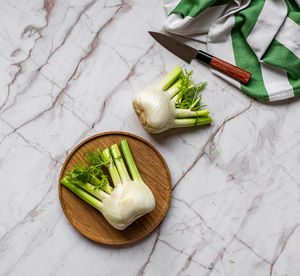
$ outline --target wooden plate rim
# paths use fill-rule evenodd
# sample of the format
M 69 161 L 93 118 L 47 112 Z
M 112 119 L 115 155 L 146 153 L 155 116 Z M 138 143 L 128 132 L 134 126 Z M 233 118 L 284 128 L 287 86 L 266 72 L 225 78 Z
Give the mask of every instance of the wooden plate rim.
M 172 185 L 170 172 L 167 164 L 165 160 L 159 151 L 149 142 L 143 138 L 134 134 L 126 132 L 120 131 L 109 131 L 96 134 L 87 138 L 81 142 L 76 146 L 74 148 L 68 155 L 65 161 L 62 166 L 59 178 L 58 187 L 59 198 L 60 204 L 65 215 L 69 222 L 79 233 L 85 237 L 98 243 L 109 245 L 115 245 L 115 246 L 128 244 L 133 243 L 147 236 L 155 230 L 159 225 L 165 217 L 170 205 L 172 190 Z M 72 220 L 69 216 L 63 201 L 62 196 L 62 186 L 60 182 L 62 178 L 65 168 L 69 160 L 76 151 L 82 146 L 89 141 L 102 136 L 107 136 L 109 135 L 122 135 L 132 137 L 137 139 L 151 147 L 154 150 L 161 160 L 166 170 L 169 184 L 170 187 L 167 199 L 167 207 L 164 213 L 163 212 L 161 218 L 158 222 L 149 232 L 145 232 L 144 234 L 133 239 L 127 241 L 115 243 L 109 242 L 103 242 L 103 240 L 98 239 L 90 237 L 84 233 L 82 233 L 72 221 Z

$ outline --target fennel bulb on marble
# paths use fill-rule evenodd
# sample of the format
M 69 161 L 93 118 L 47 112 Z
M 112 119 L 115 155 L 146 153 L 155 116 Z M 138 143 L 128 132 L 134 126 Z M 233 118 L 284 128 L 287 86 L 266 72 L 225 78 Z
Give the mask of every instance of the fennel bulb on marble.
M 68 175 L 61 180 L 61 183 L 81 198 L 101 212 L 108 222 L 115 228 L 119 230 L 123 230 L 137 219 L 153 210 L 155 206 L 155 200 L 152 192 L 146 184 L 144 183 L 136 166 L 129 148 L 128 142 L 123 139 L 120 143 L 123 154 L 132 177 L 132 180 L 129 175 L 117 144 L 113 145 L 102 152 L 98 149 L 98 155 L 90 154 L 89 164 L 94 160 L 94 164 L 88 170 L 85 175 L 78 173 L 79 168 L 74 168 Z M 103 173 L 98 171 L 103 164 L 107 167 L 114 185 L 114 188 L 110 186 L 107 179 Z M 99 181 L 93 180 L 95 176 Z M 89 182 L 90 180 L 94 181 L 95 184 Z M 98 169 L 97 162 L 99 163 Z
M 210 124 L 212 120 L 207 109 L 200 109 L 203 107 L 200 102 L 201 97 L 197 95 L 206 85 L 206 83 L 201 83 L 197 85 L 191 80 L 192 71 L 184 73 L 181 68 L 177 65 L 159 82 L 155 85 L 140 92 L 134 97 L 132 105 L 142 125 L 148 132 L 155 133 L 159 133 L 171 128 L 196 126 L 201 125 Z

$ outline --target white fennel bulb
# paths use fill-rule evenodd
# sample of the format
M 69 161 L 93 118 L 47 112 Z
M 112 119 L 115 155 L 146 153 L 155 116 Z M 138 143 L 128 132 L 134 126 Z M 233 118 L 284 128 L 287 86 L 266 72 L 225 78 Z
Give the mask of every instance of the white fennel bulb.
M 138 116 L 143 127 L 149 131 L 153 133 L 157 132 L 161 132 L 167 129 L 174 127 L 175 106 L 170 100 L 170 95 L 167 93 L 162 93 L 160 89 L 155 88 L 149 88 L 142 91 L 135 96 L 133 101 L 133 105 L 134 109 Z
M 123 151 L 125 158 L 132 175 L 133 180 L 130 178 L 117 145 L 116 144 L 111 147 L 112 158 L 108 149 L 103 152 L 104 156 L 109 160 L 109 171 L 114 183 L 115 188 L 109 197 L 105 198 L 102 202 L 101 211 L 104 216 L 111 225 L 120 230 L 124 229 L 138 218 L 152 211 L 155 206 L 155 199 L 150 189 L 143 181 L 136 167 L 132 157 L 130 151 L 126 152 Z M 129 150 L 126 140 L 122 140 L 121 145 L 122 149 Z
M 109 198 L 104 199 L 102 202 L 103 204 L 101 208 L 102 213 L 109 223 L 117 229 L 122 230 L 124 229 L 133 222 L 140 217 L 147 213 L 152 211 L 155 206 L 155 202 L 154 197 L 151 191 L 146 184 L 142 181 L 135 181 L 129 180 L 122 184 L 117 186 L 111 194 Z

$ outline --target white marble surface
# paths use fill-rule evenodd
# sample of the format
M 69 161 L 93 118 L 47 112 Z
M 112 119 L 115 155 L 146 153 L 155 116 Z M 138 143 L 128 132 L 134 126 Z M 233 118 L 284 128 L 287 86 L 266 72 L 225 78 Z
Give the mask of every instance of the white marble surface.
M 187 65 L 160 46 L 147 34 L 148 30 L 160 31 L 165 16 L 161 1 L 123 1 L 117 0 L 97 1 L 47 0 L 43 1 L 1 0 L 0 5 L 0 185 L 0 275 L 237 275 L 282 275 L 295 276 L 300 274 L 300 121 L 300 100 L 276 105 L 267 105 L 257 102 L 213 75 L 205 65 L 194 62 L 185 68 L 193 69 L 195 81 L 208 80 L 208 85 L 203 94 L 203 100 L 211 111 L 214 122 L 211 127 L 194 130 L 175 130 L 152 136 L 143 130 L 131 106 L 132 98 L 139 90 L 157 80 L 175 65 Z M 57 188 L 60 169 L 68 153 L 83 139 L 97 133 L 110 130 L 128 131 L 143 137 L 155 145 L 165 157 L 170 169 L 174 187 L 170 208 L 165 219 L 158 229 L 143 241 L 125 248 L 113 248 L 101 246 L 84 238 L 69 224 L 60 207 Z

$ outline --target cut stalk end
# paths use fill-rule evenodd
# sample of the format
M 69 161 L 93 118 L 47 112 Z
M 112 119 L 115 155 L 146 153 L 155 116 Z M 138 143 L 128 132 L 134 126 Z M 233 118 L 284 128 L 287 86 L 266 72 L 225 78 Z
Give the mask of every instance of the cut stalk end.
M 182 72 L 182 68 L 181 70 L 180 66 L 176 65 L 159 83 L 157 85 L 160 89 L 164 91 L 168 89 L 178 78 L 181 74 Z

